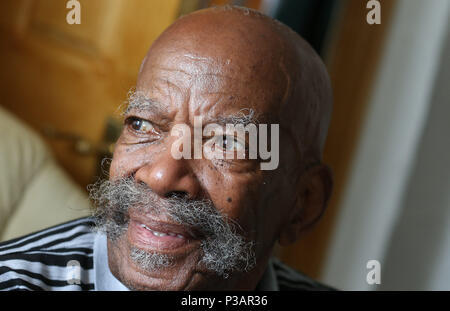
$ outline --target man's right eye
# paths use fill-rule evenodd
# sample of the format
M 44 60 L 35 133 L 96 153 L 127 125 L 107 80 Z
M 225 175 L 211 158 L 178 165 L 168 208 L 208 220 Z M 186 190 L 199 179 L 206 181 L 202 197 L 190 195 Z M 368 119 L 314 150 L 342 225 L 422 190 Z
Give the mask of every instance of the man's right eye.
M 125 124 L 134 131 L 140 134 L 149 134 L 156 133 L 156 131 L 154 127 L 150 121 L 135 117 L 130 117 L 125 120 Z

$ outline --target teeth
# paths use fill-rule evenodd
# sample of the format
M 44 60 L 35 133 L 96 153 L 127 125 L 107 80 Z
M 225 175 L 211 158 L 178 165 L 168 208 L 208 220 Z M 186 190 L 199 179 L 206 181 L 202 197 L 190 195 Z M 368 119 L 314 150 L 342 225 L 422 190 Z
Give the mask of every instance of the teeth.
M 163 237 L 169 235 L 169 236 L 176 237 L 184 239 L 184 237 L 183 235 L 170 232 L 168 233 L 164 233 L 156 231 L 155 231 L 151 229 L 145 225 L 144 224 L 140 224 L 141 227 L 146 229 L 152 232 L 154 236 Z
M 167 236 L 167 234 L 155 231 L 152 231 L 152 233 L 156 236 L 162 237 Z

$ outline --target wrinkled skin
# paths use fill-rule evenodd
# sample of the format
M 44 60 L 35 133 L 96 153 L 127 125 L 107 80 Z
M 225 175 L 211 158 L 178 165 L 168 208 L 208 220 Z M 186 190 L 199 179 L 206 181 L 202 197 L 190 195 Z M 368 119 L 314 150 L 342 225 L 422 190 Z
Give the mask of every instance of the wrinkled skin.
M 136 88 L 165 108 L 160 112 L 130 110 L 127 114 L 151 121 L 156 125 L 158 139 L 149 144 L 150 138 L 137 136 L 126 127 L 117 143 L 110 171 L 110 179 L 114 179 L 134 175 L 137 182 L 143 182 L 162 198 L 173 192 L 181 192 L 195 199 L 209 198 L 218 210 L 237 222 L 248 239 L 256 241 L 256 268 L 244 273 L 235 273 L 225 280 L 197 267 L 202 251 L 194 241 L 174 266 L 153 272 L 141 271 L 129 258 L 129 247 L 125 239 L 116 244 L 108 242 L 109 264 L 114 276 L 133 289 L 157 290 L 224 289 L 253 290 L 261 278 L 276 242 L 286 245 L 296 241 L 304 230 L 316 222 L 323 212 L 330 195 L 332 182 L 329 169 L 320 162 L 323 143 L 325 139 L 331 111 L 331 90 L 324 66 L 312 49 L 298 36 L 285 27 L 255 13 L 245 14 L 240 9 L 206 9 L 183 17 L 166 30 L 153 44 L 141 66 Z M 275 171 L 261 171 L 258 160 L 239 160 L 211 161 L 206 159 L 176 160 L 171 157 L 170 148 L 174 140 L 169 134 L 174 124 L 185 123 L 192 126 L 194 116 L 202 116 L 204 125 L 211 119 L 238 112 L 243 108 L 257 111 L 259 123 L 280 123 L 280 165 Z

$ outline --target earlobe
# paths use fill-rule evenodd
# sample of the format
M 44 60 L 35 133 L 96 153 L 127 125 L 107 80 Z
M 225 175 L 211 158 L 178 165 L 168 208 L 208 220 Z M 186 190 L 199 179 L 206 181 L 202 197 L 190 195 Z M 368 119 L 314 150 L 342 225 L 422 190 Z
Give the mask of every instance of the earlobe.
M 298 240 L 303 233 L 317 223 L 323 214 L 330 198 L 332 189 L 332 176 L 331 171 L 328 166 L 320 164 L 307 170 L 300 179 L 297 189 L 297 197 L 288 221 L 285 226 L 281 231 L 279 237 L 279 244 L 285 246 L 293 243 Z

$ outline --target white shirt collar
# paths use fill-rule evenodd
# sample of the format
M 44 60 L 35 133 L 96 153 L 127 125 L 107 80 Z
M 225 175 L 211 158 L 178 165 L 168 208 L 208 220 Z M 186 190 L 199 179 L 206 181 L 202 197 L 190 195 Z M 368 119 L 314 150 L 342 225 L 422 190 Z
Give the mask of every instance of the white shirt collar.
M 129 291 L 129 289 L 120 282 L 111 272 L 109 268 L 108 259 L 107 243 L 107 239 L 105 234 L 97 233 L 95 237 L 93 255 L 95 276 L 95 280 L 94 282 L 96 291 Z

